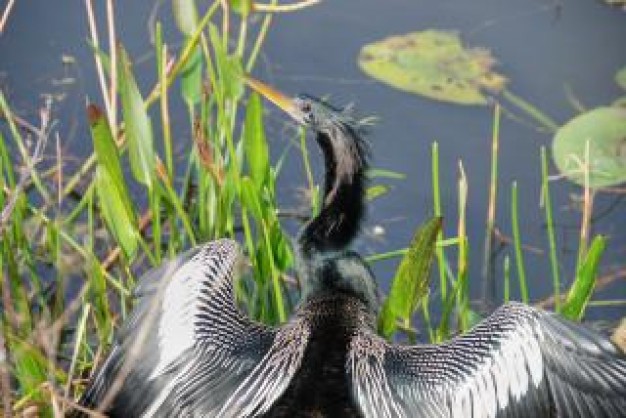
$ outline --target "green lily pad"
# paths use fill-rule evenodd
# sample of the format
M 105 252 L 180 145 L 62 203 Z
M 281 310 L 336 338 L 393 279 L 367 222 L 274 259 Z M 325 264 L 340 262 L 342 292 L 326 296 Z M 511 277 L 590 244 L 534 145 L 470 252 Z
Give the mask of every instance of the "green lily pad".
M 427 30 L 399 36 L 394 36 L 363 46 L 358 59 L 361 69 L 370 76 L 400 89 L 425 96 L 433 99 L 461 104 L 487 104 L 487 98 L 483 92 L 485 90 L 492 93 L 500 92 L 505 86 L 507 79 L 503 76 L 491 71 L 496 61 L 489 51 L 483 48 L 464 48 L 457 32 Z
M 616 73 L 615 78 L 616 83 L 622 88 L 626 90 L 626 66 L 625 66 Z
M 557 132 L 553 141 L 553 157 L 559 171 L 571 180 L 584 186 L 585 158 L 587 143 L 589 144 L 589 184 L 591 188 L 609 187 L 626 181 L 626 109 L 615 107 L 599 107 L 576 117 L 561 127 Z

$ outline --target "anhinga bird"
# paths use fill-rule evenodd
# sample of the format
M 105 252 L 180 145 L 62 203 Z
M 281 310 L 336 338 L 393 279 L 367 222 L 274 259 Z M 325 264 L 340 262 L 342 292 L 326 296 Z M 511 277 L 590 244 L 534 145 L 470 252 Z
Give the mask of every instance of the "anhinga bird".
M 363 259 L 347 247 L 358 232 L 364 211 L 364 177 L 369 157 L 357 124 L 346 114 L 310 97 L 286 98 L 258 81 L 248 82 L 297 121 L 314 132 L 325 159 L 326 170 L 323 206 L 319 214 L 305 225 L 296 243 L 298 269 L 303 285 L 302 299 L 292 319 L 279 327 L 268 327 L 249 319 L 236 308 L 232 283 L 238 271 L 240 252 L 236 243 L 227 239 L 203 244 L 144 276 L 135 291 L 137 303 L 109 356 L 86 391 L 80 403 L 91 408 L 101 406 L 108 415 L 116 417 L 244 417 L 249 416 L 298 417 L 626 417 L 626 358 L 608 340 L 581 326 L 552 314 L 514 302 L 503 306 L 469 332 L 440 345 L 393 345 L 376 334 L 375 328 L 379 297 L 375 279 Z

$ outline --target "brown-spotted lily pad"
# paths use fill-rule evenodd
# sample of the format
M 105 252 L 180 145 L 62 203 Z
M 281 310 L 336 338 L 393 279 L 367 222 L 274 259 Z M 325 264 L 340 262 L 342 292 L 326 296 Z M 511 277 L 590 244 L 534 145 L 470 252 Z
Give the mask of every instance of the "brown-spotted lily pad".
M 495 60 L 488 50 L 481 48 L 464 48 L 457 32 L 427 30 L 387 38 L 381 41 L 363 46 L 358 59 L 361 69 L 370 76 L 398 88 L 434 99 L 461 104 L 487 104 L 487 99 L 483 92 L 497 93 L 503 89 L 507 81 L 505 77 L 492 71 Z
M 617 107 L 600 107 L 580 115 L 569 121 L 558 130 L 553 141 L 553 157 L 559 171 L 571 180 L 581 185 L 585 184 L 586 148 L 589 143 L 589 184 L 591 188 L 609 187 L 626 181 L 626 109 Z

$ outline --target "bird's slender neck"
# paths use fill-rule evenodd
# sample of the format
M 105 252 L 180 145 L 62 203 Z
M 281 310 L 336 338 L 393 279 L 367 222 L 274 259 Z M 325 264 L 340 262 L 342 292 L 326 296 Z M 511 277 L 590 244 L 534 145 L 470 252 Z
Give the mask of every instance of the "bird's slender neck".
M 322 151 L 326 168 L 323 200 L 319 214 L 306 224 L 299 237 L 297 245 L 297 263 L 302 285 L 302 300 L 308 302 L 323 299 L 329 295 L 343 295 L 348 297 L 341 300 L 360 300 L 369 312 L 376 313 L 379 308 L 379 293 L 372 273 L 363 259 L 355 252 L 348 250 L 348 246 L 358 233 L 365 211 L 366 180 L 365 175 L 368 165 L 368 152 L 366 144 L 360 137 L 354 125 L 347 123 L 332 123 L 327 129 L 319 130 L 316 139 Z
M 325 131 L 318 132 L 316 139 L 322 150 L 326 167 L 323 202 L 319 214 L 306 225 L 300 235 L 298 244 L 304 258 L 310 258 L 317 254 L 344 250 L 357 234 L 365 212 L 365 172 L 367 168 L 367 153 L 366 146 L 360 138 L 354 128 L 346 125 L 337 125 Z

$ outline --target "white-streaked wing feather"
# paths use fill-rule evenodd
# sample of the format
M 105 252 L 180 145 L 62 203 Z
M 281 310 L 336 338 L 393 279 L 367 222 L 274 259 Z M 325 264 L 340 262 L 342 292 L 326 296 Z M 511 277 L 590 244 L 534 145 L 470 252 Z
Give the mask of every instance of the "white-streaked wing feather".
M 112 405 L 112 411 L 123 416 L 225 416 L 219 411 L 225 408 L 233 412 L 232 416 L 248 416 L 258 411 L 267 410 L 286 388 L 299 364 L 308 336 L 306 327 L 295 320 L 280 329 L 272 329 L 252 321 L 239 311 L 235 304 L 233 281 L 241 254 L 235 241 L 223 239 L 202 245 L 167 263 L 143 277 L 136 289 L 137 303 L 113 350 L 115 357 L 109 359 L 86 392 L 84 404 L 94 406 L 101 402 L 107 389 L 127 362 L 128 368 L 123 384 Z
M 255 416 L 266 412 L 280 394 L 284 392 L 300 365 L 310 333 L 309 326 L 304 321 L 296 319 L 279 331 L 270 350 L 239 386 L 221 409 L 218 415 L 226 417 L 235 416 Z
M 527 416 L 602 417 L 623 417 L 626 410 L 626 358 L 603 338 L 577 324 L 571 323 L 556 316 L 521 304 L 511 303 L 501 308 L 470 332 L 441 345 L 392 346 L 372 333 L 363 332 L 353 338 L 347 369 L 352 382 L 354 396 L 366 417 L 488 417 Z

